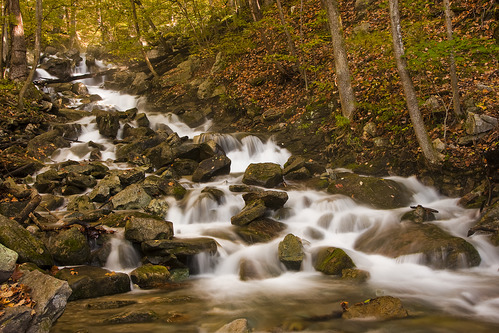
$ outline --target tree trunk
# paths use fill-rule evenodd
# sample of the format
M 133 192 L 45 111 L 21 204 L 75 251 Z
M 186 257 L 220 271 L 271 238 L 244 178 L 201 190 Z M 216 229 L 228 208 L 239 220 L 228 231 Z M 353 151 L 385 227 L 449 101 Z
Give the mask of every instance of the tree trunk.
M 339 93 L 342 112 L 342 115 L 352 121 L 356 108 L 356 101 L 354 92 L 352 86 L 350 72 L 348 65 L 348 60 L 344 41 L 340 14 L 338 8 L 337 0 L 324 0 L 327 11 L 332 40 L 336 74 L 337 78 L 337 84 Z
M 144 17 L 153 31 L 157 37 L 160 43 L 163 47 L 166 53 L 168 51 L 173 51 L 172 47 L 168 45 L 166 41 L 158 30 L 156 26 L 150 17 L 146 12 L 144 7 L 140 0 L 136 0 L 137 5 L 138 5 L 143 12 Z
M 395 59 L 397 64 L 397 68 L 400 76 L 406 99 L 406 103 L 419 145 L 422 150 L 424 156 L 429 163 L 436 166 L 440 161 L 438 154 L 434 148 L 426 130 L 418 105 L 418 102 L 415 89 L 411 78 L 408 71 L 402 37 L 399 11 L 398 0 L 389 0 L 391 27 Z
M 36 71 L 38 63 L 40 59 L 41 47 L 41 39 L 42 17 L 42 0 L 36 0 L 36 18 L 37 24 L 35 36 L 35 41 L 34 60 L 30 71 L 28 77 L 19 93 L 18 110 L 22 111 L 24 107 L 24 96 L 29 86 L 33 80 L 34 75 Z
M 13 18 L 13 21 L 11 29 L 11 45 L 10 49 L 11 53 L 10 60 L 10 64 L 9 79 L 17 81 L 26 79 L 28 72 L 26 56 L 26 45 L 24 33 L 23 21 L 19 3 L 19 0 L 10 0 L 10 12 Z
M 278 9 L 280 20 L 284 30 L 286 37 L 288 48 L 289 54 L 294 58 L 295 62 L 295 68 L 294 68 L 298 73 L 300 70 L 300 65 L 297 54 L 295 45 L 290 33 L 287 25 L 285 19 L 283 11 L 280 0 L 276 0 L 276 2 Z
M 450 63 L 450 72 L 451 84 L 453 96 L 453 109 L 455 114 L 458 118 L 462 117 L 462 113 L 460 105 L 460 98 L 459 93 L 458 82 L 454 52 L 454 48 L 455 47 L 451 46 L 449 59 Z M 445 22 L 447 33 L 448 40 L 451 42 L 453 41 L 452 20 L 450 7 L 449 0 L 444 0 Z
M 77 34 L 77 30 L 76 26 L 77 20 L 77 0 L 72 0 L 71 3 L 71 8 L 69 13 L 70 15 L 70 19 L 69 17 L 70 23 L 70 48 L 76 48 L 78 47 Z
M 0 48 L 0 79 L 4 79 L 4 69 L 5 59 L 4 54 L 7 49 L 5 46 L 6 46 L 6 32 L 7 28 L 6 19 L 7 8 L 8 2 L 6 3 L 5 1 L 1 1 L 0 24 L 1 31 Z
M 138 40 L 140 44 L 142 54 L 149 69 L 154 76 L 154 77 L 159 79 L 159 75 L 157 73 L 154 69 L 150 61 L 144 48 L 143 43 L 141 36 L 140 29 L 136 12 L 135 4 L 135 0 L 130 0 L 131 4 L 133 19 Z

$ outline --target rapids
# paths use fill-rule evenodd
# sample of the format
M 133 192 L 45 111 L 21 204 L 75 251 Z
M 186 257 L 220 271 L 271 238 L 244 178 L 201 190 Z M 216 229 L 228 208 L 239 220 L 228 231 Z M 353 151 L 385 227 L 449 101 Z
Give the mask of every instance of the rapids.
M 354 243 L 363 232 L 372 227 L 399 223 L 401 216 L 411 208 L 380 210 L 360 205 L 347 197 L 301 188 L 290 182 L 287 189 L 289 200 L 273 218 L 288 225 L 286 231 L 303 239 L 306 255 L 300 272 L 288 272 L 278 259 L 277 250 L 281 238 L 265 244 L 244 245 L 232 230 L 230 218 L 241 210 L 244 204 L 241 194 L 229 191 L 229 185 L 241 184 L 242 174 L 250 163 L 265 162 L 285 163 L 291 153 L 273 143 L 248 134 L 219 134 L 209 132 L 210 122 L 192 130 L 173 115 L 148 113 L 140 98 L 100 88 L 101 80 L 83 80 L 91 93 L 100 95 L 103 99 L 97 103 L 119 110 L 135 107 L 146 113 L 153 129 L 160 124 L 166 124 L 181 136 L 187 136 L 198 142 L 213 139 L 223 147 L 232 162 L 231 175 L 203 184 L 180 180 L 189 192 L 181 202 L 168 198 L 170 209 L 165 219 L 173 222 L 176 237 L 210 236 L 219 243 L 217 256 L 199 255 L 196 260 L 198 274 L 190 277 L 183 287 L 170 290 L 141 290 L 136 288 L 130 293 L 71 302 L 50 332 L 74 332 L 78 330 L 91 332 L 213 332 L 228 322 L 241 317 L 247 318 L 257 332 L 303 331 L 308 332 L 490 332 L 499 330 L 499 249 L 491 246 L 483 236 L 476 235 L 466 238 L 467 231 L 476 219 L 478 212 L 457 206 L 458 199 L 445 197 L 418 182 L 416 178 L 391 177 L 412 192 L 412 205 L 421 204 L 439 211 L 435 224 L 454 235 L 466 239 L 476 247 L 482 259 L 480 267 L 451 270 L 434 270 L 422 264 L 418 254 L 395 259 L 355 251 Z M 383 322 L 373 321 L 346 321 L 333 316 L 342 301 L 359 302 L 381 295 L 398 296 L 411 315 L 408 319 Z M 370 279 L 364 284 L 356 284 L 317 272 L 312 268 L 311 253 L 323 245 L 343 248 L 360 269 L 369 271 Z M 84 128 L 77 142 L 53 155 L 54 162 L 88 159 L 84 146 L 90 141 L 104 145 L 103 158 L 110 167 L 121 168 L 126 166 L 113 164 L 114 148 L 112 141 L 99 135 L 93 116 L 78 121 Z M 131 246 L 118 237 L 106 266 L 113 270 L 128 271 L 139 262 Z M 98 324 L 105 319 L 130 310 L 153 310 L 164 320 L 150 323 L 112 325 Z M 244 257 L 257 261 L 259 270 L 269 273 L 269 279 L 240 281 L 239 264 Z M 96 310 L 87 305 L 111 300 L 132 300 L 137 303 L 120 309 Z M 224 192 L 223 200 L 218 202 L 200 191 L 209 185 Z M 83 61 L 77 72 L 87 72 Z

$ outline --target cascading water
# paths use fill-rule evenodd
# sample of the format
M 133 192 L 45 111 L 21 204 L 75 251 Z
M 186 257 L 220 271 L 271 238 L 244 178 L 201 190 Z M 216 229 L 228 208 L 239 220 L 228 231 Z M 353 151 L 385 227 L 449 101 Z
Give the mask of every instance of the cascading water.
M 499 251 L 479 235 L 466 238 L 466 232 L 476 219 L 478 212 L 459 207 L 456 199 L 446 198 L 412 178 L 391 177 L 412 192 L 412 204 L 419 204 L 439 210 L 434 224 L 456 236 L 465 238 L 477 248 L 482 260 L 478 267 L 452 270 L 433 269 L 425 265 L 418 254 L 395 258 L 361 252 L 355 249 L 355 242 L 367 230 L 398 225 L 403 214 L 409 211 L 410 207 L 387 210 L 375 209 L 360 205 L 348 197 L 290 186 L 287 190 L 289 198 L 284 207 L 274 218 L 287 225 L 286 231 L 299 237 L 304 241 L 305 257 L 299 272 L 288 271 L 278 259 L 277 251 L 280 238 L 264 244 L 245 245 L 235 233 L 229 220 L 243 208 L 244 202 L 240 193 L 230 192 L 229 185 L 241 184 L 241 174 L 250 163 L 271 162 L 283 165 L 291 154 L 271 141 L 263 141 L 254 135 L 202 133 L 210 128 L 209 123 L 195 130 L 190 129 L 173 115 L 147 114 L 153 130 L 160 124 L 165 124 L 182 136 L 186 136 L 200 142 L 213 139 L 222 147 L 232 161 L 231 175 L 202 184 L 182 180 L 189 193 L 180 202 L 168 197 L 170 208 L 165 219 L 173 222 L 176 237 L 213 237 L 219 245 L 217 256 L 200 255 L 196 258 L 198 274 L 185 289 L 174 291 L 158 291 L 112 296 L 104 299 L 138 299 L 137 309 L 153 309 L 166 317 L 171 311 L 181 313 L 190 318 L 187 324 L 171 322 L 126 327 L 100 326 L 99 332 L 212 332 L 224 324 L 236 318 L 245 317 L 261 331 L 269 332 L 270 328 L 279 326 L 282 332 L 300 327 L 309 332 L 343 331 L 354 332 L 465 332 L 474 331 L 485 332 L 499 328 L 499 272 Z M 411 319 L 389 322 L 350 322 L 328 317 L 342 300 L 360 301 L 381 295 L 389 295 L 401 298 L 414 315 Z M 365 285 L 354 284 L 316 272 L 312 264 L 312 253 L 323 246 L 343 248 L 359 268 L 369 272 L 371 277 Z M 111 140 L 100 137 L 90 118 L 80 122 L 89 124 L 79 138 L 82 144 L 91 140 L 107 146 L 103 158 L 114 159 Z M 54 328 L 54 332 L 65 332 L 64 326 L 75 320 L 81 322 L 83 302 L 69 303 L 65 314 Z M 243 260 L 250 260 L 263 278 L 256 280 L 240 280 L 240 267 Z M 73 152 L 77 145 L 73 145 L 68 151 L 62 150 L 56 160 L 76 159 L 81 160 L 88 158 L 87 154 Z M 138 105 L 134 96 L 118 94 L 121 104 L 114 106 L 121 111 Z M 89 90 L 102 96 L 104 104 L 113 104 L 117 93 L 90 86 Z M 201 190 L 211 186 L 223 192 L 222 198 L 216 198 Z M 126 270 L 131 267 L 111 265 L 121 261 L 110 256 L 107 266 L 115 270 Z M 123 244 L 117 238 L 113 254 L 123 254 Z M 109 315 L 109 311 L 102 314 L 88 314 L 89 321 Z M 304 326 L 293 326 L 296 321 Z

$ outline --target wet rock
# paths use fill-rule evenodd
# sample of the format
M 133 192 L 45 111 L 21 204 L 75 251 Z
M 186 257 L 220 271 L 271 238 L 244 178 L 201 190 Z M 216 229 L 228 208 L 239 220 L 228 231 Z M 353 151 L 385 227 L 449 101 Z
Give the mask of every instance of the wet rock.
M 118 193 L 111 199 L 114 209 L 121 210 L 143 209 L 149 204 L 152 199 L 140 185 L 136 184 L 132 184 L 123 190 Z
M 69 141 L 63 138 L 58 130 L 51 130 L 37 136 L 29 141 L 27 148 L 28 155 L 40 160 L 43 160 L 50 157 L 54 151 L 60 148 L 69 147 L 70 145 Z
M 299 271 L 304 258 L 304 254 L 302 240 L 298 237 L 292 234 L 288 234 L 279 244 L 278 249 L 278 253 L 279 259 L 285 266 L 289 270 Z
M 145 169 L 143 168 L 132 168 L 134 169 L 121 170 L 117 172 L 120 181 L 122 186 L 126 187 L 132 184 L 137 183 L 145 179 Z
M 68 299 L 72 292 L 67 282 L 55 278 L 49 275 L 44 274 L 37 270 L 27 272 L 25 271 L 19 282 L 25 285 L 31 289 L 31 298 L 36 304 L 34 308 L 35 312 L 30 322 L 28 333 L 34 333 L 49 332 L 52 325 L 64 312 Z
M 243 240 L 249 244 L 260 243 L 265 243 L 270 241 L 278 237 L 286 228 L 286 224 L 267 218 L 261 218 L 256 220 L 255 220 L 246 225 L 241 227 L 237 227 L 235 231 Z
M 72 85 L 71 91 L 77 95 L 83 96 L 89 94 L 88 87 L 87 89 L 86 85 L 80 82 L 77 82 Z
M 40 67 L 44 69 L 49 73 L 61 79 L 66 79 L 70 77 L 72 72 L 71 63 L 70 59 L 51 57 L 43 61 Z
M 29 201 L 14 201 L 12 202 L 0 202 L 0 214 L 7 217 L 11 218 L 15 218 L 26 206 L 28 202 Z
M 136 74 L 134 79 L 128 90 L 131 94 L 138 95 L 142 94 L 145 92 L 150 88 L 151 84 L 146 73 L 142 72 L 140 72 Z
M 70 212 L 61 219 L 67 224 L 81 224 L 85 225 L 96 221 L 109 214 L 111 210 L 103 208 L 105 209 L 100 209 L 85 211 L 80 211 Z
M 193 160 L 189 159 L 179 159 L 177 158 L 172 164 L 172 168 L 175 170 L 178 175 L 183 176 L 188 175 L 192 175 L 198 167 L 199 163 Z
M 410 200 L 410 193 L 401 185 L 394 181 L 375 177 L 364 177 L 354 174 L 343 174 L 336 179 L 332 181 L 328 188 L 328 192 L 334 194 L 341 194 L 349 197 L 363 204 L 367 204 L 379 209 L 390 209 L 403 207 L 407 206 Z
M 146 206 L 144 210 L 154 216 L 162 218 L 165 217 L 169 210 L 169 205 L 165 200 L 157 199 L 152 199 L 150 203 Z
M 209 187 L 205 187 L 201 192 L 201 193 L 208 194 L 211 199 L 217 202 L 219 205 L 225 202 L 225 194 L 223 191 L 213 187 L 207 186 Z
M 43 168 L 44 164 L 32 157 L 26 155 L 25 149 L 16 145 L 17 146 L 12 146 L 0 151 L 0 166 L 2 169 L 4 174 L 7 173 L 11 176 L 16 177 L 25 177 L 32 174 L 37 171 Z
M 113 196 L 122 190 L 121 180 L 117 174 L 112 173 L 107 176 L 98 183 L 87 196 L 94 202 L 105 202 Z
M 3 182 L 0 187 L 0 189 L 6 191 L 11 194 L 17 199 L 22 199 L 26 198 L 31 195 L 31 189 L 28 188 L 27 185 L 23 184 L 17 184 L 12 177 L 7 177 Z
M 169 142 L 163 142 L 154 147 L 147 150 L 144 154 L 145 157 L 147 157 L 151 164 L 155 169 L 159 169 L 164 166 L 170 164 L 174 161 L 175 157 L 173 149 Z
M 137 301 L 129 300 L 110 300 L 112 301 L 107 301 L 91 302 L 87 303 L 86 307 L 89 309 L 99 310 L 114 309 L 120 308 L 131 305 L 137 304 Z
M 259 191 L 257 192 L 252 192 L 244 194 L 243 198 L 246 204 L 248 204 L 256 200 L 262 200 L 264 204 L 267 208 L 276 210 L 282 208 L 288 199 L 288 193 L 281 191 Z
M 251 328 L 250 327 L 247 319 L 243 318 L 239 319 L 237 319 L 225 325 L 216 331 L 215 333 L 247 333 L 251 332 Z
M 355 265 L 351 258 L 345 253 L 345 251 L 339 248 L 329 247 L 320 249 L 315 255 L 314 262 L 314 268 L 319 271 L 327 275 L 342 275 L 342 270 L 350 268 L 355 268 Z
M 151 264 L 139 267 L 131 272 L 130 276 L 133 283 L 138 285 L 141 289 L 147 289 L 158 288 L 165 285 L 169 283 L 170 273 L 167 267 L 160 265 L 149 265 Z
M 407 221 L 404 221 L 399 224 L 388 226 L 383 229 L 377 228 L 372 228 L 363 233 L 357 240 L 355 244 L 355 249 L 367 253 L 375 253 L 394 258 L 407 255 L 421 255 L 420 263 L 438 269 L 452 269 L 476 266 L 480 264 L 481 259 L 479 253 L 472 245 L 461 238 L 450 235 L 435 225 L 428 223 L 421 224 Z
M 75 227 L 58 232 L 57 234 L 51 237 L 48 242 L 48 247 L 54 259 L 58 265 L 79 265 L 88 263 L 90 259 L 90 247 L 85 236 Z
M 152 175 L 147 177 L 141 185 L 148 194 L 152 196 L 158 196 L 163 195 L 172 196 L 178 200 L 182 199 L 185 195 L 187 191 L 180 183 L 173 179 L 169 178 L 165 178 Z
M 109 168 L 102 163 L 97 161 L 93 162 L 86 162 L 69 161 L 59 164 L 59 173 L 62 175 L 67 175 L 72 173 L 85 175 L 93 177 L 97 179 L 102 179 L 108 174 Z
M 86 190 L 88 188 L 93 188 L 97 183 L 96 179 L 90 175 L 87 175 L 75 173 L 71 173 L 66 176 L 64 183 L 65 185 L 70 186 L 76 187 L 82 191 Z
M 367 271 L 362 270 L 354 268 L 347 268 L 342 270 L 341 274 L 341 278 L 345 280 L 350 280 L 358 282 L 363 282 L 367 281 L 370 277 L 370 273 Z
M 231 162 L 229 158 L 224 155 L 218 155 L 204 160 L 200 162 L 198 167 L 195 171 L 192 176 L 192 181 L 197 182 L 207 182 L 212 178 L 216 176 L 222 175 L 226 175 L 230 173 L 230 168 Z
M 468 236 L 470 236 L 477 232 L 480 232 L 490 234 L 494 245 L 499 246 L 499 242 L 497 242 L 498 238 L 497 236 L 499 233 L 499 201 L 493 205 L 489 208 L 484 213 L 473 227 L 468 230 Z
M 231 218 L 231 224 L 238 226 L 244 226 L 255 220 L 260 218 L 264 216 L 267 210 L 267 208 L 263 200 L 259 199 L 260 200 L 255 200 L 248 204 L 243 208 L 241 212 Z
M 132 127 L 128 124 L 125 124 L 123 128 L 123 141 L 129 143 L 133 142 L 139 138 L 152 137 L 155 133 L 153 130 L 148 127 Z
M 55 276 L 56 278 L 67 281 L 72 290 L 72 293 L 69 300 L 73 300 L 100 297 L 101 296 L 123 293 L 130 291 L 130 280 L 127 274 L 113 272 L 102 268 L 89 266 L 78 266 L 80 267 L 69 268 L 65 268 L 58 271 Z
M 56 187 L 60 186 L 60 182 L 62 181 L 63 177 L 57 171 L 53 169 L 49 169 L 49 170 L 45 172 L 38 175 L 33 186 L 37 189 L 38 192 L 43 193 L 49 193 L 53 192 Z
M 191 256 L 205 252 L 213 254 L 217 252 L 217 243 L 212 238 L 201 237 L 197 238 L 175 238 L 168 240 L 165 239 L 161 240 L 153 240 L 142 242 L 142 249 L 147 255 L 156 256 L 166 256 L 170 255 L 183 256 Z
M 41 267 L 50 267 L 54 264 L 51 256 L 45 245 L 15 221 L 0 215 L 0 243 L 6 247 L 16 252 L 19 256 L 18 260 L 20 263 L 31 262 Z
M 270 278 L 279 276 L 281 274 L 280 270 L 276 267 L 272 265 L 267 265 L 264 263 L 251 259 L 245 259 L 240 260 L 239 267 L 239 274 L 240 280 L 244 281 L 255 280 L 262 280 Z
M 172 222 L 162 220 L 162 219 L 151 216 L 131 216 L 128 220 L 125 226 L 125 238 L 130 241 L 138 243 L 149 240 L 160 239 L 171 239 L 174 233 L 173 226 Z
M 152 322 L 159 319 L 158 315 L 152 311 L 135 311 L 131 312 L 122 313 L 118 314 L 102 321 L 102 323 L 107 325 L 114 324 L 137 323 L 141 323 Z
M 96 120 L 99 132 L 102 135 L 113 139 L 116 138 L 120 125 L 119 121 L 120 117 L 118 113 L 114 112 L 96 112 Z
M 424 207 L 422 205 L 419 205 L 415 206 L 411 206 L 412 210 L 404 214 L 401 219 L 404 220 L 409 220 L 417 223 L 421 223 L 430 221 L 434 221 L 436 219 L 435 214 L 439 212 L 438 211 L 430 208 Z
M 278 185 L 283 182 L 283 178 L 282 171 L 281 167 L 277 164 L 273 163 L 253 163 L 249 165 L 244 174 L 242 181 L 244 184 L 260 186 L 268 188 L 272 188 Z
M 349 307 L 342 315 L 342 319 L 369 319 L 384 320 L 400 318 L 404 318 L 408 316 L 408 312 L 403 307 L 400 299 L 389 296 L 383 296 L 376 298 L 367 300 Z
M 69 211 L 79 211 L 79 212 L 95 210 L 95 206 L 89 197 L 90 196 L 72 196 L 68 201 L 67 208 L 65 208 Z
M 148 127 L 150 126 L 150 122 L 146 114 L 141 112 L 140 114 L 139 112 L 135 118 L 135 122 L 136 121 L 138 126 L 141 127 Z
M 0 242 L 0 284 L 8 280 L 14 271 L 18 257 L 18 254 L 14 251 L 4 246 Z
M 26 332 L 28 329 L 31 321 L 33 309 L 27 306 L 18 306 L 14 307 L 6 307 L 3 314 L 0 318 L 0 327 L 3 333 L 13 333 Z
M 304 179 L 309 178 L 313 175 L 320 175 L 326 171 L 324 167 L 318 163 L 313 161 L 314 160 L 307 159 L 302 156 L 292 155 L 284 165 L 283 173 L 287 178 L 292 179 Z M 300 178 L 302 177 L 296 177 L 301 174 L 309 177 Z

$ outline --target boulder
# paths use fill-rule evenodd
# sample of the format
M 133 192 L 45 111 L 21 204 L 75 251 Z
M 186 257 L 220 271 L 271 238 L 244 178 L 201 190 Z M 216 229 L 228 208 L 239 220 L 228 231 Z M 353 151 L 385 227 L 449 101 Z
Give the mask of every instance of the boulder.
M 244 318 L 240 318 L 233 321 L 225 325 L 216 331 L 215 333 L 247 333 L 251 332 L 251 329 L 249 325 L 248 320 Z
M 61 79 L 66 79 L 70 77 L 72 72 L 71 60 L 69 59 L 58 58 L 54 57 L 49 57 L 51 58 L 47 58 L 43 62 L 40 67 L 46 70 L 50 74 L 55 76 Z
M 0 214 L 0 243 L 6 247 L 16 252 L 19 256 L 18 261 L 22 263 L 27 262 L 31 262 L 40 267 L 50 267 L 54 264 L 51 256 L 45 245 L 40 240 L 36 238 L 18 223 L 5 217 Z
M 299 271 L 304 257 L 304 253 L 302 241 L 300 238 L 292 234 L 288 234 L 279 244 L 278 249 L 278 253 L 279 259 L 285 266 L 288 270 L 292 270 Z
M 173 226 L 172 222 L 162 220 L 162 219 L 151 216 L 148 217 L 144 216 L 131 216 L 127 221 L 125 227 L 125 237 L 128 241 L 139 243 L 145 241 L 157 239 L 171 239 L 174 233 Z
M 114 209 L 121 210 L 143 209 L 149 204 L 152 199 L 147 193 L 139 184 L 133 184 L 118 193 L 111 199 Z
M 136 74 L 134 79 L 132 83 L 128 88 L 128 90 L 131 94 L 138 95 L 143 93 L 147 91 L 150 87 L 151 85 L 149 80 L 148 82 L 148 76 L 145 72 L 140 72 Z
M 85 195 L 80 195 L 82 196 L 74 196 L 69 199 L 66 207 L 67 211 L 79 211 L 79 212 L 95 210 L 95 206 L 93 202 L 91 201 L 90 197 Z
M 99 267 L 87 266 L 78 266 L 80 267 L 69 268 L 65 268 L 58 271 L 55 276 L 56 278 L 67 281 L 72 290 L 72 293 L 69 299 L 70 301 L 80 299 L 92 298 L 121 293 L 124 293 L 130 291 L 130 280 L 128 275 L 124 273 L 117 273 Z
M 267 208 L 276 210 L 282 208 L 288 199 L 288 193 L 281 191 L 259 191 L 257 192 L 250 192 L 243 195 L 243 198 L 246 204 L 248 204 L 256 200 L 262 200 L 264 204 Z
M 42 196 L 42 200 L 39 206 L 45 211 L 48 210 L 50 211 L 55 210 L 60 207 L 64 204 L 64 199 L 63 197 L 50 194 L 47 194 Z
M 255 220 L 244 226 L 237 227 L 235 231 L 243 240 L 249 244 L 258 243 L 265 243 L 270 241 L 278 237 L 286 228 L 286 224 L 267 218 L 260 218 Z
M 180 256 L 192 256 L 201 253 L 209 253 L 213 254 L 217 252 L 217 243 L 212 238 L 201 237 L 197 238 L 175 238 L 168 240 L 164 239 L 160 240 L 153 240 L 142 242 L 142 249 L 145 254 L 155 256 L 167 256 L 171 255 Z
M 163 142 L 147 150 L 144 154 L 145 157 L 147 157 L 151 164 L 155 169 L 159 169 L 164 166 L 170 164 L 174 161 L 175 157 L 173 149 L 169 142 Z
M 363 233 L 357 240 L 355 244 L 355 249 L 363 252 L 380 254 L 393 258 L 414 254 L 421 254 L 420 263 L 438 269 L 452 269 L 476 266 L 480 264 L 481 259 L 477 250 L 469 243 L 463 239 L 449 234 L 438 227 L 430 223 L 416 223 L 408 221 L 404 221 L 399 224 L 394 225 L 381 229 L 377 227 L 372 228 Z
M 132 184 L 137 183 L 145 179 L 145 169 L 143 168 L 132 168 L 134 169 L 120 170 L 117 173 L 117 174 L 122 186 L 126 187 Z
M 394 181 L 375 177 L 362 177 L 356 174 L 346 173 L 331 182 L 327 191 L 332 194 L 341 194 L 352 198 L 362 204 L 366 204 L 381 209 L 390 209 L 404 207 L 409 204 L 411 196 L 409 192 L 405 187 Z
M 85 236 L 75 227 L 66 230 L 62 230 L 55 235 L 51 237 L 48 243 L 48 247 L 55 261 L 59 265 L 79 265 L 88 263 L 90 259 L 90 247 Z
M 492 236 L 491 239 L 494 245 L 499 246 L 499 239 L 497 236 L 499 233 L 499 201 L 498 201 L 484 212 L 484 213 L 472 228 L 470 228 L 468 232 L 468 236 L 470 236 L 477 232 L 481 232 L 489 234 Z
M 253 280 L 261 280 L 279 276 L 281 272 L 279 268 L 273 265 L 268 265 L 264 263 L 257 260 L 244 258 L 240 261 L 239 266 L 239 274 L 240 280 L 244 281 Z
M 466 133 L 470 135 L 476 135 L 487 132 L 497 127 L 498 123 L 498 119 L 487 115 L 474 113 L 469 111 L 467 117 L 465 124 Z
M 149 213 L 154 216 L 161 218 L 165 217 L 169 210 L 169 205 L 167 201 L 160 199 L 152 199 L 150 203 L 143 209 L 148 213 Z
M 33 186 L 37 189 L 38 192 L 43 193 L 49 193 L 53 192 L 55 188 L 60 186 L 61 182 L 64 177 L 57 172 L 55 169 L 50 169 L 45 172 L 38 175 Z
M 83 192 L 84 191 L 88 188 L 93 188 L 97 183 L 96 179 L 93 176 L 72 172 L 66 176 L 64 181 L 64 185 L 75 187 L 79 189 Z
M 63 313 L 72 291 L 67 282 L 55 278 L 49 275 L 44 274 L 37 270 L 27 272 L 25 271 L 19 282 L 30 288 L 31 292 L 31 298 L 36 304 L 33 310 L 35 312 L 31 320 L 27 333 L 48 333 L 52 325 Z
M 99 132 L 102 135 L 113 139 L 116 138 L 118 131 L 120 127 L 120 121 L 119 123 L 120 115 L 116 112 L 104 112 L 98 111 L 96 115 L 96 120 Z
M 23 306 L 9 307 L 5 308 L 2 316 L 0 316 L 0 329 L 2 333 L 22 333 L 26 332 L 29 328 L 32 317 L 32 313 L 33 309 L 27 306 Z
M 77 95 L 83 96 L 89 94 L 88 88 L 84 84 L 80 82 L 77 82 L 72 85 L 71 91 Z
M 212 178 L 216 176 L 222 175 L 226 175 L 230 173 L 230 168 L 231 162 L 229 158 L 224 155 L 219 155 L 211 157 L 200 162 L 197 168 L 194 172 L 192 176 L 192 181 L 197 182 L 207 182 Z
M 176 158 L 172 164 L 172 167 L 179 176 L 192 175 L 198 167 L 199 163 L 194 160 L 188 159 L 182 159 Z
M 272 188 L 278 185 L 283 182 L 283 178 L 282 171 L 280 165 L 273 163 L 251 163 L 245 171 L 242 181 L 244 184 L 260 186 L 268 188 Z
M 130 276 L 133 283 L 138 285 L 141 289 L 148 289 L 157 288 L 165 285 L 169 283 L 170 273 L 167 267 L 160 265 L 152 265 L 148 264 L 137 268 L 130 273 Z
M 0 244 L 0 283 L 7 281 L 15 270 L 16 264 L 18 258 L 18 254 L 14 251 Z
M 327 248 L 322 248 L 315 254 L 314 263 L 314 268 L 319 271 L 327 275 L 342 275 L 342 270 L 355 267 L 355 265 L 351 258 L 341 249 L 332 247 L 325 247 Z
M 345 280 L 350 280 L 358 282 L 363 282 L 367 281 L 370 277 L 370 273 L 367 271 L 354 268 L 347 268 L 342 270 L 341 274 L 341 278 Z
M 153 311 L 131 311 L 129 312 L 120 313 L 109 318 L 103 320 L 101 324 L 109 325 L 124 324 L 139 323 L 143 323 L 152 322 L 159 319 L 159 316 Z
M 386 320 L 391 319 L 404 318 L 408 316 L 408 312 L 403 307 L 400 299 L 389 296 L 381 296 L 381 297 L 370 299 L 347 308 L 342 315 L 342 319 L 365 319 Z
M 244 226 L 255 220 L 260 218 L 264 216 L 267 210 L 267 209 L 262 199 L 252 201 L 243 208 L 241 212 L 231 218 L 231 224 L 238 226 Z
M 122 187 L 120 179 L 118 175 L 114 173 L 108 175 L 97 184 L 88 195 L 91 201 L 98 202 L 106 202 L 110 198 L 115 195 L 122 190 Z
M 27 148 L 28 155 L 33 157 L 39 160 L 43 160 L 50 157 L 54 151 L 60 148 L 69 147 L 70 145 L 69 141 L 63 138 L 58 130 L 51 130 L 35 137 L 29 141 Z

